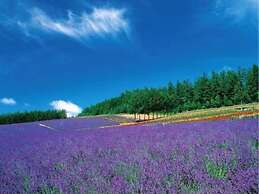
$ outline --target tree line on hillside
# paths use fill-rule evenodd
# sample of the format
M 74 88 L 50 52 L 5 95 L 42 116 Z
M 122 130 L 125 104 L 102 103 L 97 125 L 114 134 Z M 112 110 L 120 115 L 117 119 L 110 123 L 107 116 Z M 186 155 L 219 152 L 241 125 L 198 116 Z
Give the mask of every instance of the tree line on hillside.
M 209 108 L 234 105 L 245 103 L 258 102 L 258 66 L 254 64 L 251 68 L 245 69 L 240 69 L 236 71 L 231 70 L 219 72 L 212 72 L 210 76 L 203 75 L 193 82 L 186 80 L 182 81 L 178 81 L 175 85 L 170 82 L 166 87 L 158 88 L 147 88 L 124 92 L 118 97 L 112 98 L 92 106 L 85 108 L 80 116 L 87 115 L 114 114 L 122 113 L 139 114 L 148 114 L 156 112 L 171 112 L 175 113 L 185 111 L 205 108 Z
M 48 110 L 50 111 L 40 111 L 24 112 L 20 112 L 9 114 L 0 115 L 0 124 L 7 124 L 18 123 L 27 122 L 38 121 L 56 119 L 61 119 L 66 118 L 66 112 L 64 111 Z

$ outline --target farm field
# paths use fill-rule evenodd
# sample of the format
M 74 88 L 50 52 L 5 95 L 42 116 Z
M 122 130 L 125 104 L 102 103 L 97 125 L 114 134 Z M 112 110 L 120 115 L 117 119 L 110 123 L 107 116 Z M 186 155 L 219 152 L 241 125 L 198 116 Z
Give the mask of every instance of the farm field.
M 202 0 L 198 1 L 114 0 L 85 1 L 81 0 L 0 0 L 0 194 L 259 194 L 259 114 L 258 13 L 259 0 Z
M 119 116 L 124 117 L 122 118 L 135 119 L 140 121 L 155 122 L 168 122 L 173 123 L 191 121 L 213 120 L 221 120 L 232 119 L 250 117 L 254 117 L 258 116 L 259 112 L 259 104 L 257 103 L 251 103 L 247 104 L 230 106 L 225 106 L 217 108 L 201 109 L 183 112 L 174 114 L 175 113 L 163 113 L 165 114 L 160 113 L 150 114 L 149 116 L 146 114 L 136 114 L 138 115 L 130 114 L 120 114 Z
M 21 124 L 5 125 L 0 125 L 0 193 L 40 193 L 44 194 L 59 193 L 171 193 L 258 193 L 258 149 L 259 145 L 258 136 L 258 119 L 249 119 L 179 123 L 149 123 L 130 126 L 112 127 L 120 124 L 102 117 L 75 119 L 45 121 Z

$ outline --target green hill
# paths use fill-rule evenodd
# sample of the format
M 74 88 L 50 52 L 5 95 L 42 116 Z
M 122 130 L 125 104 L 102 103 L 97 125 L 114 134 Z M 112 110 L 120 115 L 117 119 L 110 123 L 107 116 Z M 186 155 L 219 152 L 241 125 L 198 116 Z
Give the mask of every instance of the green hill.
M 109 99 L 84 109 L 80 116 L 93 115 L 126 113 L 133 114 L 148 114 L 152 112 L 172 112 L 176 113 L 185 111 L 194 110 L 205 108 L 215 108 L 225 106 L 229 106 L 254 102 L 258 102 L 258 65 L 254 65 L 250 68 L 246 69 L 240 69 L 236 71 L 228 70 L 230 71 L 212 72 L 210 76 L 203 75 L 193 82 L 186 80 L 182 81 L 178 81 L 175 85 L 170 82 L 167 86 L 159 88 L 147 88 L 124 92 L 120 96 Z

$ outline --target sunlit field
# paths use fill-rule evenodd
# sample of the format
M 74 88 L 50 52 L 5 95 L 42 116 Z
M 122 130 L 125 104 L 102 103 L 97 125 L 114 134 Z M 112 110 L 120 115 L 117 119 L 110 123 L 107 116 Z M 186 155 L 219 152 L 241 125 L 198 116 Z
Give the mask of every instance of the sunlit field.
M 170 0 L 164 1 L 148 0 L 0 0 L 0 194 L 259 194 L 259 103 L 258 26 L 259 0 Z
M 99 117 L 97 118 L 59 120 L 21 124 L 5 125 L 0 126 L 0 193 L 42 193 L 47 194 L 60 193 L 152 193 L 258 193 L 257 181 L 258 159 L 258 119 L 251 119 L 170 124 L 159 123 L 130 126 L 113 127 L 118 123 Z

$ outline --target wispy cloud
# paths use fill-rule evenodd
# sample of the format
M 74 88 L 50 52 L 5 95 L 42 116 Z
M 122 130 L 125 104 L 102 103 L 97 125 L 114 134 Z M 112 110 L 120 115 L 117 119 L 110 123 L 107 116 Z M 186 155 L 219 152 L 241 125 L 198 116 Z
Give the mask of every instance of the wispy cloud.
M 10 105 L 11 106 L 16 105 L 16 101 L 12 98 L 5 98 L 7 97 L 0 99 L 0 103 L 6 105 Z
M 54 101 L 53 101 L 49 104 L 56 110 L 65 110 L 67 115 L 67 117 L 74 117 L 78 115 L 78 114 L 82 112 L 82 108 L 75 104 L 69 101 L 60 100 L 56 100 Z
M 259 2 L 258 0 L 216 0 L 215 3 L 215 11 L 216 15 L 226 17 L 231 18 L 233 22 L 239 22 L 246 18 L 257 20 L 257 17 Z
M 42 10 L 38 8 L 33 8 L 30 12 L 30 17 L 28 21 L 18 21 L 17 24 L 24 32 L 26 35 L 30 35 L 30 30 L 40 30 L 45 32 L 62 34 L 72 38 L 80 40 L 98 36 L 98 37 L 102 37 L 111 36 L 115 37 L 122 33 L 128 36 L 130 27 L 129 28 L 129 23 L 125 16 L 126 9 L 104 8 L 93 8 L 90 13 L 84 12 L 79 15 L 74 14 L 72 11 L 68 11 L 66 18 L 54 18 L 48 15 Z

